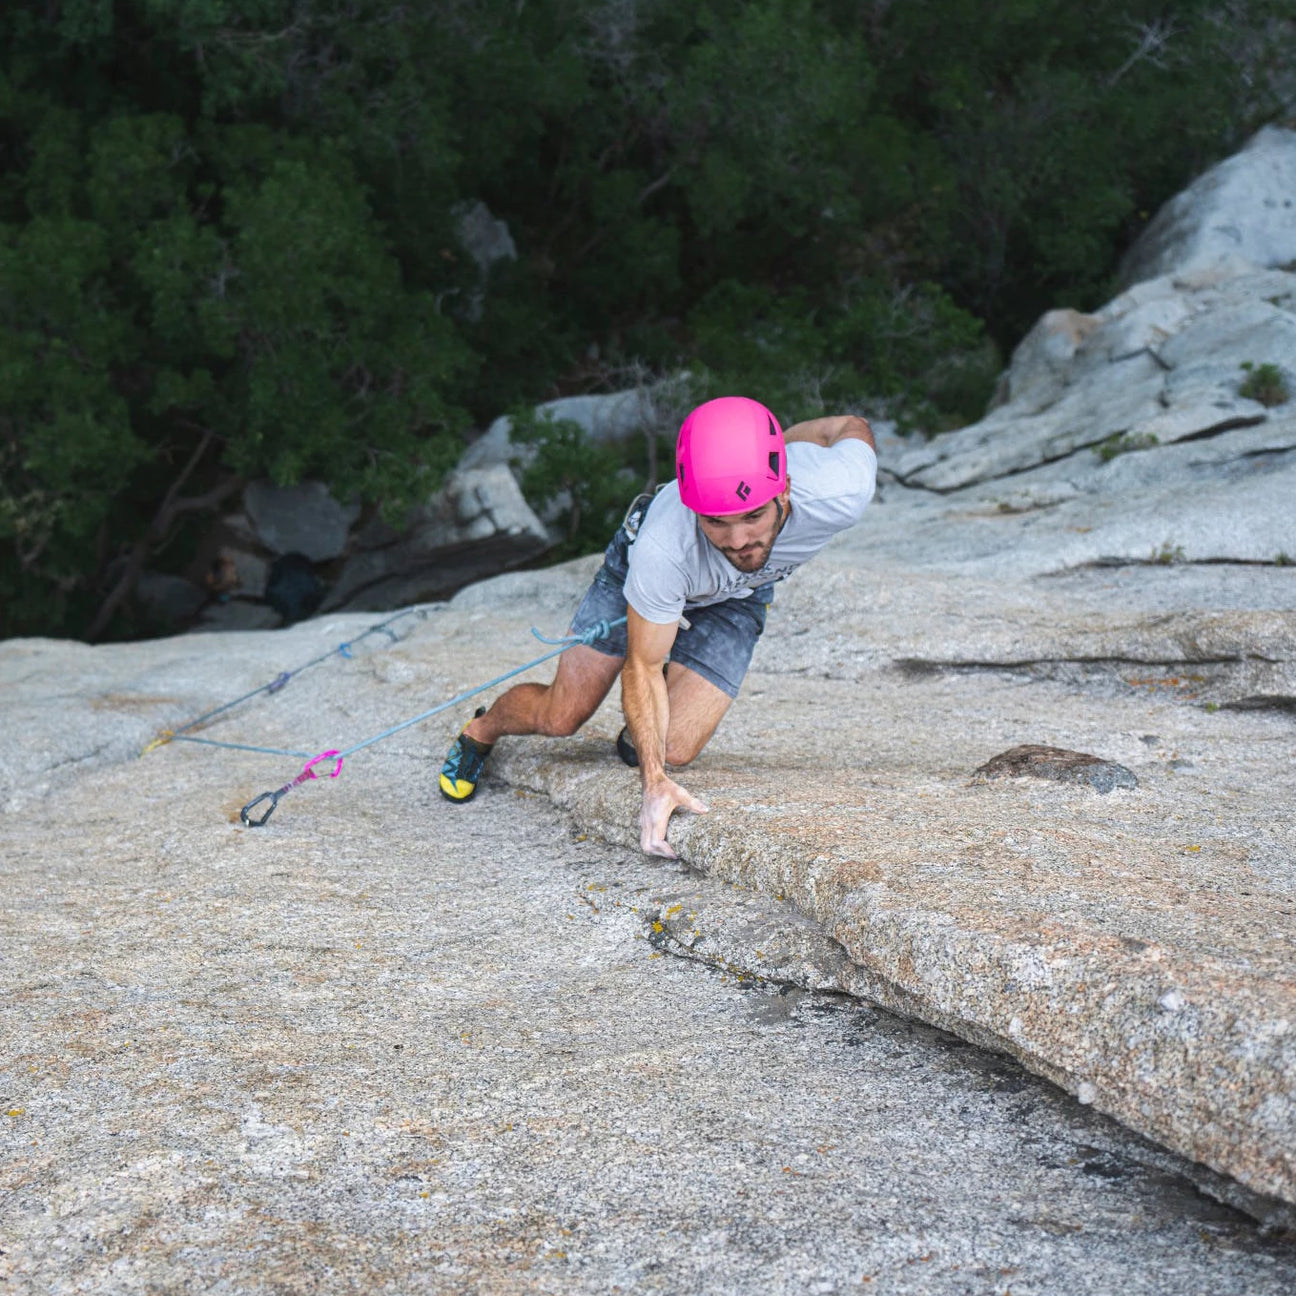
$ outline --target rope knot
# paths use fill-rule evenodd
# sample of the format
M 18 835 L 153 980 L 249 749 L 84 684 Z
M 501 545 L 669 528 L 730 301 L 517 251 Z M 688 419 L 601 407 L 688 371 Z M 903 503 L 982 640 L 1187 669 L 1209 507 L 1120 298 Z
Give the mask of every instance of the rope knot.
M 595 642 L 610 636 L 612 628 L 608 620 L 604 619 L 598 621 L 586 631 L 579 636 L 580 642 L 590 647 Z

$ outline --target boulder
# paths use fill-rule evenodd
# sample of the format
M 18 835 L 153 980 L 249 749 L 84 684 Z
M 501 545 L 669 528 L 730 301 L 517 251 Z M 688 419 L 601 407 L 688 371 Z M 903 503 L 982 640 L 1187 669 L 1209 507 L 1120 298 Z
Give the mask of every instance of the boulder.
M 1087 786 L 1105 795 L 1116 788 L 1135 789 L 1139 781 L 1126 766 L 1091 755 L 1040 744 L 1022 744 L 1002 753 L 977 768 L 974 774 L 974 782 L 984 782 L 1013 777 L 1028 777 Z
M 574 421 L 594 441 L 624 440 L 647 429 L 655 428 L 662 418 L 659 408 L 674 390 L 676 385 L 667 383 L 654 388 L 640 387 L 604 395 L 579 395 L 548 401 L 535 407 L 537 417 Z M 526 460 L 534 452 L 530 446 L 514 444 L 510 439 L 512 419 L 505 415 L 494 420 L 484 435 L 467 448 L 457 465 L 462 469 L 510 463 L 514 459 Z
M 1101 322 L 1095 317 L 1067 309 L 1047 312 L 1015 350 L 1011 362 L 1006 398 L 1023 410 L 1031 408 L 1044 409 L 1056 402 L 1061 395 L 1076 353 L 1086 338 Z
M 174 627 L 189 621 L 202 608 L 208 597 L 207 591 L 182 577 L 155 571 L 145 571 L 139 576 L 134 593 L 135 601 L 148 620 L 157 626 Z
M 229 545 L 220 545 L 204 574 L 204 584 L 211 593 L 218 596 L 237 596 L 258 599 L 264 596 L 270 565 L 267 560 L 247 550 Z
M 350 527 L 361 514 L 359 504 L 342 504 L 333 497 L 322 482 L 310 481 L 283 488 L 264 479 L 249 483 L 244 493 L 245 514 L 257 541 L 274 555 L 300 553 L 313 562 L 324 562 L 340 557 L 346 546 Z
M 308 558 L 298 553 L 289 553 L 278 557 L 270 567 L 265 588 L 264 602 L 290 624 L 308 617 L 318 610 L 326 593 L 326 584 Z
M 1260 130 L 1243 150 L 1209 170 L 1162 207 L 1123 259 L 1118 276 L 1124 286 L 1236 256 L 1268 269 L 1296 264 L 1296 130 L 1270 125 Z
M 259 542 L 256 532 L 246 512 L 223 515 L 215 532 L 216 542 L 243 548 L 255 548 Z

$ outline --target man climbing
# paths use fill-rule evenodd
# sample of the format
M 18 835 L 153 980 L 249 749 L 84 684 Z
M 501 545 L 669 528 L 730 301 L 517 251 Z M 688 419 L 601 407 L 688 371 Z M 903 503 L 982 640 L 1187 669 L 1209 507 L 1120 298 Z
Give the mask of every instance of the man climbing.
M 704 814 L 708 808 L 666 775 L 666 766 L 686 766 L 701 752 L 738 693 L 773 595 L 773 586 L 817 553 L 833 535 L 857 522 L 874 494 L 877 460 L 868 421 L 850 414 L 801 422 L 783 432 L 769 409 L 746 397 L 724 397 L 702 404 L 685 419 L 677 440 L 675 481 L 635 501 L 606 551 L 603 562 L 572 621 L 572 633 L 583 633 L 601 620 L 628 619 L 595 646 L 577 645 L 562 656 L 553 683 L 516 685 L 474 716 L 451 748 L 439 777 L 443 796 L 462 803 L 474 794 L 493 744 L 502 735 L 575 733 L 601 704 L 619 673 L 626 724 L 616 743 L 623 761 L 639 767 L 642 781 L 641 847 L 647 854 L 677 858 L 667 839 L 668 822 L 676 808 Z

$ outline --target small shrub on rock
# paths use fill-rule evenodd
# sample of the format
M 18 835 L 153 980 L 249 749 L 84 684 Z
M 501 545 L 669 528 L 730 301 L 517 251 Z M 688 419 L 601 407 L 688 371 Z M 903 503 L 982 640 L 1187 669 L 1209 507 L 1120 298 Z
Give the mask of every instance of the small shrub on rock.
M 520 456 L 514 459 L 514 466 L 522 468 L 521 485 L 525 498 L 545 518 L 556 510 L 555 520 L 565 536 L 547 553 L 548 560 L 560 560 L 598 551 L 604 545 L 644 477 L 642 470 L 628 471 L 621 448 L 596 442 L 574 421 L 537 416 L 533 410 L 521 406 L 510 413 L 513 423 L 510 436 L 517 443 L 536 447 L 528 463 Z
M 1246 398 L 1255 400 L 1269 408 L 1285 404 L 1291 397 L 1282 372 L 1276 364 L 1266 363 L 1256 366 L 1249 362 L 1244 362 L 1240 367 L 1250 372 L 1239 388 L 1239 394 Z
M 1160 444 L 1155 434 L 1148 433 L 1134 434 L 1124 433 L 1114 435 L 1101 442 L 1095 449 L 1100 460 L 1105 463 L 1125 453 L 1147 450 Z

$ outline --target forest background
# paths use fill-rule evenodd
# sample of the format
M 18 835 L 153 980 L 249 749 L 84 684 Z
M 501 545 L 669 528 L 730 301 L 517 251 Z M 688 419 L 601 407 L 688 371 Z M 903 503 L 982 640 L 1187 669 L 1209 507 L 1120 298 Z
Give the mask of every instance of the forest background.
M 931 431 L 978 419 L 1006 354 L 1044 308 L 1092 308 L 1110 294 L 1116 261 L 1161 203 L 1262 124 L 1291 112 L 1296 20 L 1290 0 L 985 0 L 41 0 L 9 0 L 0 11 L 0 633 L 114 637 L 138 633 L 120 591 L 133 563 L 179 568 L 204 524 L 251 478 L 324 479 L 336 494 L 400 512 L 433 489 L 476 430 L 498 414 L 563 394 L 611 390 L 687 371 L 690 400 L 729 390 L 758 396 L 788 421 L 846 408 L 889 412 L 904 428 Z M 568 429 L 531 429 L 551 450 L 528 487 L 543 496 L 572 465 L 590 504 L 569 549 L 599 545 L 617 465 Z M 488 284 L 458 236 L 466 203 L 506 221 L 519 255 L 493 265 Z

